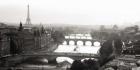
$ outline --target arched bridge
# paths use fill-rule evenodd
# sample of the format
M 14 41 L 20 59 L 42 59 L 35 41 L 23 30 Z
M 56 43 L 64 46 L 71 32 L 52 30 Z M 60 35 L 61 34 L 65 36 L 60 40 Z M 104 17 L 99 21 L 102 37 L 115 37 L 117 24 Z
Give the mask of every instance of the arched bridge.
M 81 45 L 86 46 L 84 45 L 89 46 L 94 46 L 94 42 L 98 41 L 98 42 L 102 43 L 103 42 L 95 39 L 92 39 L 91 35 L 89 34 L 70 34 L 65 36 L 65 41 L 64 39 L 63 45 Z
M 94 46 L 94 42 L 98 41 L 97 40 L 85 39 L 65 39 L 63 44 L 68 45 L 87 45 Z
M 42 57 L 43 57 L 47 59 L 48 59 L 48 61 L 56 60 L 57 57 L 68 57 L 75 60 L 87 58 L 98 58 L 99 56 L 94 54 L 80 53 L 41 53 L 43 54 L 39 53 L 41 54 L 25 54 L 21 55 L 25 58 L 32 57 L 39 57 L 37 56 Z

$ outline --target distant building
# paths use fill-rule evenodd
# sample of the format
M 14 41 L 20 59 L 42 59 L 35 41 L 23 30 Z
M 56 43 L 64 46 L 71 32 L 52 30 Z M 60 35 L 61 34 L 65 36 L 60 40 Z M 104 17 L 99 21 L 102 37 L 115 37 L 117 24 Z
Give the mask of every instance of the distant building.
M 37 50 L 43 48 L 49 48 L 50 41 L 51 39 L 51 35 L 50 35 L 46 33 L 45 32 L 47 31 L 42 32 L 40 28 L 31 28 L 27 29 L 23 27 L 23 30 L 17 29 L 19 28 L 17 27 L 15 27 L 7 26 L 9 27 L 4 27 L 0 28 L 0 57 L 3 56 L 11 54 L 17 54 L 22 53 L 28 51 L 32 51 Z M 22 27 L 19 27 L 20 28 L 22 29 Z
M 12 28 L 3 23 L 0 23 L 0 57 L 9 55 L 10 54 L 10 50 L 12 47 L 10 45 L 10 38 L 9 33 L 14 31 L 15 29 L 16 31 L 16 28 Z
M 10 41 L 8 37 L 8 35 L 7 37 L 5 33 L 9 32 L 9 30 L 8 29 L 0 28 L 0 57 L 7 55 L 9 55 L 10 51 Z
M 20 48 L 24 51 L 27 51 L 35 49 L 39 49 L 45 47 L 47 47 L 49 43 L 49 41 L 51 37 L 52 36 L 48 36 L 48 34 L 44 33 L 42 33 L 40 28 L 27 28 L 29 29 L 25 28 L 22 30 L 24 31 L 18 32 L 18 38 L 22 44 L 22 48 Z

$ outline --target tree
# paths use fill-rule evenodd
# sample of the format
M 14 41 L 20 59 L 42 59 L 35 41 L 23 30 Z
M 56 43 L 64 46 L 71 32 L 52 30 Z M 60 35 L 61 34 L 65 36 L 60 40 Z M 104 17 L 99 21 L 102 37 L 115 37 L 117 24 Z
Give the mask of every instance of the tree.
M 118 26 L 117 25 L 113 25 L 113 30 L 116 30 L 114 31 L 118 30 Z
M 108 40 L 104 42 L 103 45 L 100 46 L 102 46 L 99 51 L 100 52 L 100 56 L 99 60 L 100 66 L 102 66 L 108 62 L 112 57 L 110 59 L 110 57 L 112 54 L 114 50 L 112 46 L 112 40 Z
M 104 31 L 106 29 L 104 25 L 101 25 L 100 27 L 100 31 Z
M 139 29 L 139 26 L 137 25 L 134 26 L 135 33 L 137 33 Z
M 55 43 L 59 44 L 63 43 L 64 38 L 64 34 L 62 32 L 58 31 L 53 31 L 55 32 L 52 32 L 51 36 L 53 39 Z
M 98 62 L 98 61 L 91 59 L 87 59 L 89 60 L 80 61 L 82 60 L 76 60 L 73 62 L 71 67 L 70 70 L 99 70 L 100 66 Z
M 85 70 L 85 68 L 80 60 L 75 60 L 72 64 L 72 65 L 70 69 L 71 70 Z
M 99 61 L 101 66 L 105 64 L 109 61 L 113 59 L 115 59 L 113 58 L 117 55 L 115 54 L 120 55 L 121 53 L 122 47 L 122 43 L 120 38 L 118 34 L 113 33 L 111 34 L 110 35 L 107 41 L 106 41 L 101 45 L 102 47 L 101 46 L 99 53 L 100 51 L 100 56 Z

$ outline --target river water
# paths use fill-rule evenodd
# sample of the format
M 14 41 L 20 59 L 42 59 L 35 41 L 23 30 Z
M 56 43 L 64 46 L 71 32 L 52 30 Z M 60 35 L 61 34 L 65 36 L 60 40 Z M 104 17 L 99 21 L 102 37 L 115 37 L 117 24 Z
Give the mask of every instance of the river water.
M 86 53 L 93 54 L 97 54 L 99 50 L 101 47 L 99 46 L 83 46 L 69 45 L 59 45 L 58 48 L 53 52 L 58 52 L 71 53 Z
M 26 61 L 25 62 L 18 65 L 17 68 L 21 68 L 23 70 L 65 70 L 70 67 L 72 63 L 66 63 L 67 64 L 64 63 L 60 65 L 59 63 L 61 63 L 63 61 L 67 60 L 69 62 L 69 60 L 67 58 L 63 59 L 65 58 L 61 59 L 63 58 L 57 60 L 55 64 L 49 64 L 47 61 L 48 60 L 43 57 L 38 57 L 40 58 L 30 58 Z M 72 54 L 77 53 L 85 53 L 94 54 L 98 54 L 98 52 L 100 48 L 100 46 L 83 46 L 69 45 L 59 45 L 58 48 L 53 52 L 60 53 L 58 52 L 65 53 L 74 53 Z M 44 59 L 45 61 L 43 61 Z M 37 63 L 34 63 L 35 62 Z

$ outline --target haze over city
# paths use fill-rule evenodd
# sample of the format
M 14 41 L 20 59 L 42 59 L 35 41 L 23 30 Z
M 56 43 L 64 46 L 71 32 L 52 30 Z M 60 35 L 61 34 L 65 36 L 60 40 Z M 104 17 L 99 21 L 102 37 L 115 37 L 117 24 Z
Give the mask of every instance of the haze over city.
M 91 25 L 98 25 L 96 24 L 103 25 L 111 25 L 116 24 L 120 25 L 129 24 L 138 24 L 140 20 L 140 11 L 139 6 L 140 8 L 139 0 L 0 0 L 0 22 L 16 23 L 18 24 L 21 20 L 24 24 L 25 23 L 27 15 L 27 6 L 29 3 L 30 7 L 30 14 L 31 22 L 34 24 L 40 24 L 40 22 L 46 24 L 72 24 Z
M 140 12 L 140 4 L 139 0 L 131 1 L 133 0 L 0 0 L 0 70 L 59 70 L 140 70 Z

